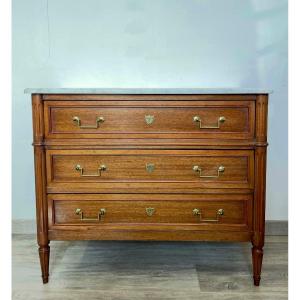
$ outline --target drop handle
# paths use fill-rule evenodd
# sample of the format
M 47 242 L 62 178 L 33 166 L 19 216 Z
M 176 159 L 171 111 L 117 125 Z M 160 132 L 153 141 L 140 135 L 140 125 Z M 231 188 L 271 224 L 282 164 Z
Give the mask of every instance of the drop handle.
M 78 116 L 74 116 L 73 119 L 72 119 L 76 126 L 77 125 L 79 128 L 84 129 L 95 129 L 99 128 L 99 124 L 105 122 L 104 117 L 100 116 L 96 117 L 96 124 L 94 125 L 82 125 L 82 121 L 81 120 Z
M 216 213 L 216 218 L 214 219 L 205 219 L 202 217 L 202 213 L 200 209 L 195 208 L 192 212 L 194 216 L 199 216 L 199 221 L 202 222 L 219 222 L 220 220 L 220 216 L 221 218 L 224 214 L 224 209 L 221 209 L 223 208 L 217 210 Z
M 85 218 L 82 209 L 78 208 L 75 210 L 75 214 L 80 216 L 80 221 L 101 221 L 101 217 L 105 216 L 106 210 L 105 208 L 102 208 L 98 211 L 97 218 Z
M 202 120 L 200 116 L 194 116 L 193 119 L 194 122 L 199 124 L 199 128 L 202 129 L 219 129 L 222 123 L 223 124 L 226 120 L 227 119 L 223 116 L 220 116 L 217 121 L 217 124 L 215 125 L 209 126 L 205 126 L 202 124 Z
M 199 173 L 199 177 L 202 178 L 218 178 L 220 177 L 223 172 L 224 174 L 225 169 L 226 168 L 222 165 L 219 166 L 217 170 L 217 175 L 202 175 L 202 168 L 199 166 L 195 165 L 194 167 L 193 165 L 193 171 L 197 173 Z
M 97 169 L 97 173 L 95 174 L 85 174 L 84 172 L 84 168 L 80 166 L 82 165 L 77 164 L 75 167 L 75 170 L 79 172 L 80 172 L 80 176 L 83 177 L 100 177 L 102 172 L 107 170 L 107 169 L 106 165 L 99 165 L 101 166 Z

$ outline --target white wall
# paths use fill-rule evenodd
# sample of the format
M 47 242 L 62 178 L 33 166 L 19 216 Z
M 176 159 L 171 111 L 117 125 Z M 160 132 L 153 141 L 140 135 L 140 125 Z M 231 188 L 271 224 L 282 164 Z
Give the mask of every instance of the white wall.
M 116 0 L 112 1 L 96 0 L 47 0 L 13 0 L 13 218 L 29 219 L 35 217 L 32 133 L 30 96 L 22 94 L 25 87 L 251 87 L 271 88 L 275 91 L 270 97 L 269 118 L 269 139 L 267 205 L 267 219 L 280 220 L 287 219 L 287 32 L 287 0 Z

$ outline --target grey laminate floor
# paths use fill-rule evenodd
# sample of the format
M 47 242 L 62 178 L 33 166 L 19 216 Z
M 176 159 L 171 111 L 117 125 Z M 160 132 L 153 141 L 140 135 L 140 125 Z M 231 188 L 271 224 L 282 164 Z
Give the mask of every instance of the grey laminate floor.
M 267 237 L 266 242 L 261 287 L 252 286 L 250 244 L 228 243 L 207 243 L 129 242 L 98 242 L 94 241 L 60 242 L 51 242 L 50 279 L 48 284 L 42 285 L 35 236 L 31 235 L 13 235 L 13 299 L 40 300 L 89 299 L 87 300 L 102 299 L 128 300 L 157 299 L 206 299 L 211 300 L 220 299 L 247 300 L 245 299 L 266 300 L 287 299 L 287 268 L 288 253 L 287 236 Z

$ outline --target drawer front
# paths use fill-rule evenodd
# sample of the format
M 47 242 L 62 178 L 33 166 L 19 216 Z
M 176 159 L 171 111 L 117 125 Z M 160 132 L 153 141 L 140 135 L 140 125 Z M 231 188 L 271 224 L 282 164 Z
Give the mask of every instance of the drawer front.
M 213 101 L 152 101 L 148 102 L 140 101 L 67 101 L 45 101 L 45 126 L 47 138 L 101 138 L 105 139 L 116 138 L 219 138 L 235 139 L 253 138 L 254 134 L 254 116 L 255 106 L 254 101 Z
M 211 188 L 253 188 L 253 170 L 254 164 L 253 151 L 243 150 L 176 150 L 61 150 L 47 150 L 47 183 L 52 192 L 62 191 L 66 189 L 73 191 L 84 189 L 89 189 L 93 192 L 110 190 L 116 193 L 115 189 L 132 189 L 139 188 L 151 193 L 153 187 L 165 192 L 167 188 L 176 192 L 176 187 L 184 189 Z
M 233 195 L 229 196 L 215 195 L 194 195 L 190 196 L 184 195 L 176 195 L 172 196 L 168 195 L 104 195 L 59 195 L 55 194 L 48 197 L 50 206 L 49 223 L 51 226 L 62 225 L 93 225 L 101 226 L 135 224 L 138 226 L 145 224 L 162 225 L 174 224 L 197 225 L 205 227 L 216 228 L 222 227 L 222 231 L 228 226 L 241 226 L 249 229 L 251 226 L 251 221 L 252 199 L 250 195 Z

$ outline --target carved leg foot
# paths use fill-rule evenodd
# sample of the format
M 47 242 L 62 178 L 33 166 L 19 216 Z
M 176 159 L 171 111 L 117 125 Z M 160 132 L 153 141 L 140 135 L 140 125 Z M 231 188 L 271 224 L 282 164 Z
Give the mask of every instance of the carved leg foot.
M 43 284 L 48 283 L 49 271 L 49 261 L 50 249 L 49 245 L 45 245 L 47 246 L 40 246 L 39 249 L 39 253 L 40 261 L 42 276 Z
M 263 254 L 263 249 L 255 246 L 252 249 L 252 255 L 253 271 L 254 286 L 259 286 L 261 277 L 261 273 Z

